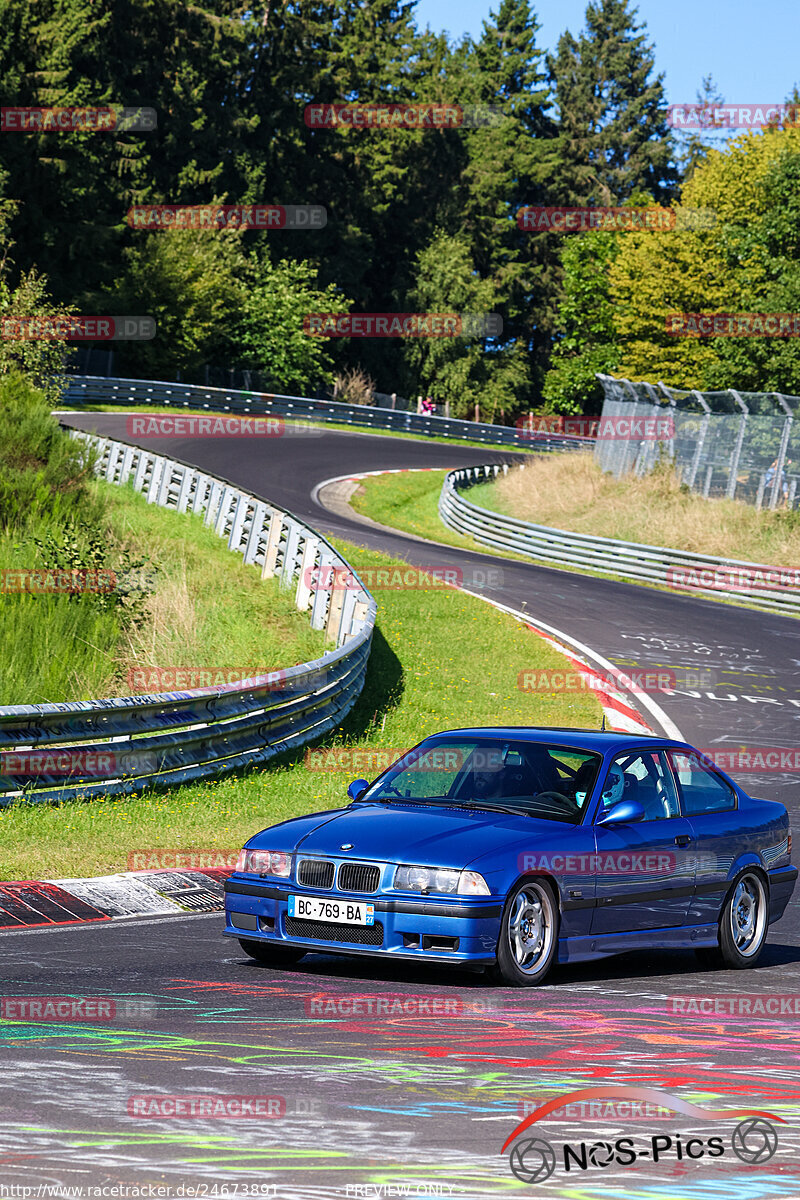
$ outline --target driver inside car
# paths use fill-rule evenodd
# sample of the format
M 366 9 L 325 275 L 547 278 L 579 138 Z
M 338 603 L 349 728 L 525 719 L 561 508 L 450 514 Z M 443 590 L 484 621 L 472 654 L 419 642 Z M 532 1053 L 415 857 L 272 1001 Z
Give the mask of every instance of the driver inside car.
M 603 805 L 603 811 L 606 812 L 623 798 L 625 789 L 625 778 L 621 770 L 617 766 L 612 766 L 606 779 L 602 795 Z

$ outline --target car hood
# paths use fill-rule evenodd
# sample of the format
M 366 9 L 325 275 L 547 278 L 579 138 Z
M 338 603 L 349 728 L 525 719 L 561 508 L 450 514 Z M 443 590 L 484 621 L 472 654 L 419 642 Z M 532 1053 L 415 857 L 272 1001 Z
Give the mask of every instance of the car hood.
M 248 841 L 250 848 L 296 849 L 304 854 L 341 856 L 345 854 L 355 859 L 462 868 L 478 857 L 507 846 L 526 847 L 574 832 L 575 827 L 565 823 L 482 810 L 451 809 L 420 805 L 396 806 L 365 804 L 338 811 L 318 814 L 274 826 Z M 342 846 L 350 844 L 353 850 L 343 851 Z

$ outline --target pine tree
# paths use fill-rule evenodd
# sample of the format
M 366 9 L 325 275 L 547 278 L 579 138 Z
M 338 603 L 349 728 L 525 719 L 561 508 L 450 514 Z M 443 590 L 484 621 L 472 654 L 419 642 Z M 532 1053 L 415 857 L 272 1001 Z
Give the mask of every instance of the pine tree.
M 521 389 L 523 395 L 529 390 L 531 377 L 548 351 L 550 323 L 547 314 L 554 302 L 555 264 L 551 247 L 517 228 L 517 212 L 526 205 L 546 202 L 555 128 L 547 112 L 552 100 L 544 71 L 544 52 L 535 44 L 539 26 L 528 0 L 501 0 L 498 11 L 484 21 L 481 38 L 468 51 L 464 73 L 466 100 L 503 115 L 501 120 L 478 127 L 464 136 L 468 160 L 462 173 L 460 190 L 463 230 L 469 238 L 476 267 L 482 275 L 493 280 L 498 305 L 503 317 L 507 342 L 526 349 L 529 363 Z
M 586 9 L 586 29 L 577 39 L 567 31 L 559 40 L 557 54 L 547 60 L 555 92 L 559 117 L 558 149 L 561 168 L 555 179 L 562 189 L 561 202 L 567 204 L 620 204 L 635 191 L 648 191 L 659 203 L 671 197 L 678 177 L 672 162 L 673 148 L 667 125 L 662 73 L 653 78 L 654 60 L 653 47 L 646 42 L 646 26 L 638 24 L 627 0 L 591 0 Z

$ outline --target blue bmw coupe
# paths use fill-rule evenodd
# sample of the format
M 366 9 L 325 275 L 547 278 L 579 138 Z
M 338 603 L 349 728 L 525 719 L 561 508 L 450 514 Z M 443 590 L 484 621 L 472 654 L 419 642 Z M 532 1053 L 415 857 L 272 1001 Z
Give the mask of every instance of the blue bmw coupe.
M 780 803 L 753 798 L 690 745 L 655 737 L 554 728 L 478 728 L 445 732 L 425 739 L 375 780 L 350 783 L 347 806 L 282 822 L 252 837 L 226 884 L 226 935 L 237 938 L 248 955 L 266 965 L 285 966 L 314 951 L 486 968 L 511 986 L 542 984 L 554 962 L 578 962 L 645 948 L 693 948 L 708 966 L 715 961 L 736 969 L 755 965 L 765 944 L 768 926 L 784 913 L 796 881 L 787 811 Z

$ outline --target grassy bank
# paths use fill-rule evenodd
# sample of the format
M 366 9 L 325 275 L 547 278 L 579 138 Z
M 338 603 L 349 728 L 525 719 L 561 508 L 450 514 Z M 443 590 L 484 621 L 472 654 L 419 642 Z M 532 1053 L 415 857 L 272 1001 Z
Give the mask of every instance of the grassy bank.
M 602 712 L 594 695 L 522 693 L 517 686 L 518 673 L 527 668 L 564 666 L 560 656 L 522 625 L 479 600 L 448 588 L 421 590 L 377 590 L 379 617 L 366 685 L 358 703 L 339 730 L 321 744 L 351 749 L 385 747 L 401 751 L 436 730 L 475 724 L 544 724 L 599 727 Z M 211 784 L 189 785 L 145 798 L 71 804 L 58 807 L 19 806 L 0 811 L 0 878 L 15 879 L 88 875 L 125 869 L 129 852 L 164 848 L 236 850 L 255 830 L 291 815 L 334 807 L 343 802 L 347 783 L 356 775 L 379 773 L 359 768 L 334 772 L 309 770 L 300 751 L 284 759 L 281 765 Z M 392 559 L 339 542 L 339 548 L 357 570 L 401 565 Z
M 460 535 L 446 526 L 439 517 L 438 500 L 447 470 L 434 470 L 393 474 L 389 473 L 364 479 L 350 500 L 351 507 L 356 511 L 384 525 L 436 541 L 485 554 L 492 553 L 491 548 L 482 545 L 470 537 Z M 504 553 L 502 557 L 530 561 L 512 553 Z
M 172 688 L 146 685 L 148 680 L 159 681 L 158 670 L 268 671 L 313 658 L 324 652 L 323 633 L 310 630 L 308 615 L 295 611 L 292 592 L 280 590 L 277 580 L 261 580 L 260 569 L 245 565 L 198 516 L 178 514 L 150 504 L 134 491 L 98 481 L 87 485 L 88 498 L 97 503 L 96 529 L 108 548 L 108 563 L 117 568 L 119 558 L 144 564 L 132 572 L 140 599 L 138 609 L 99 606 L 97 594 L 69 595 L 5 594 L 0 605 L 0 704 L 58 702 Z M 0 535 L 0 561 L 5 567 L 42 569 L 43 557 L 34 540 L 45 529 L 58 532 L 55 521 L 25 531 Z
M 471 489 L 468 498 L 476 504 L 534 523 L 575 531 L 729 558 L 786 566 L 800 564 L 800 511 L 758 511 L 748 504 L 722 499 L 705 499 L 680 485 L 673 471 L 667 466 L 641 478 L 630 475 L 618 480 L 602 472 L 589 454 L 579 453 L 556 457 L 542 456 L 494 482 Z
M 198 516 L 178 514 L 147 503 L 132 487 L 120 488 L 94 477 L 92 449 L 66 436 L 52 416 L 45 396 L 20 374 L 0 377 L 0 704 L 48 703 L 173 689 L 174 670 L 188 671 L 188 687 L 201 671 L 228 678 L 276 669 L 317 657 L 324 649 L 323 633 L 311 631 L 307 615 L 296 612 L 291 591 L 281 591 L 276 580 L 261 581 L 259 569 L 246 566 Z

